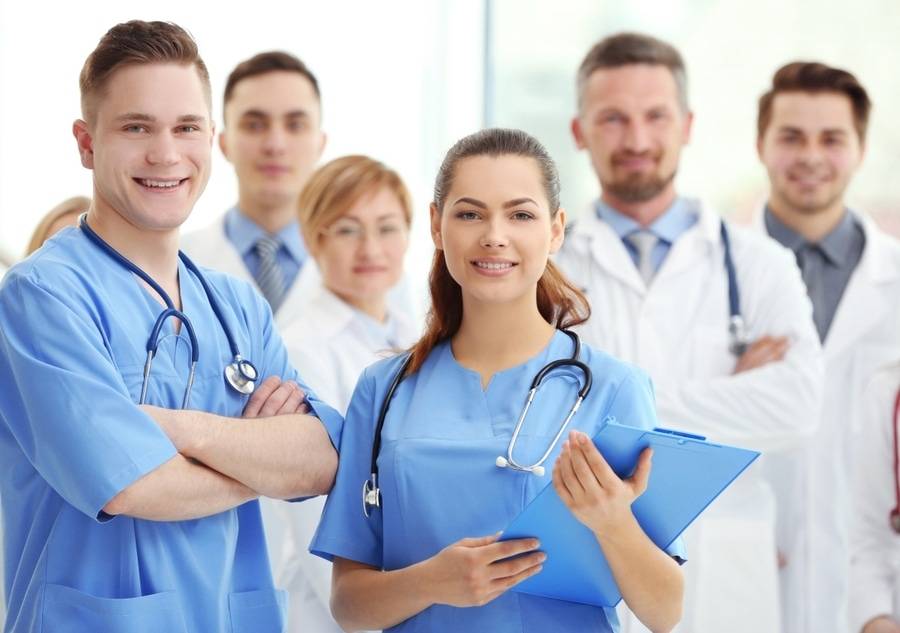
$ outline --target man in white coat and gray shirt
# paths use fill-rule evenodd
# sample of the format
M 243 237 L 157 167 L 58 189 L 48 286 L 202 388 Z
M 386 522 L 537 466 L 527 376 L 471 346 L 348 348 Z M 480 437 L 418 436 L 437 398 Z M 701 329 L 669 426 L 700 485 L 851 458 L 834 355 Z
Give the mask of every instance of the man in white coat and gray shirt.
M 654 381 L 659 417 L 664 425 L 765 452 L 798 445 L 814 433 L 822 386 L 822 358 L 802 280 L 791 253 L 764 236 L 728 225 L 725 234 L 720 216 L 695 200 L 677 196 L 674 184 L 680 153 L 689 138 L 692 120 L 687 98 L 686 75 L 681 55 L 670 45 L 642 34 L 620 34 L 598 42 L 586 56 L 578 72 L 578 112 L 571 125 L 577 147 L 588 150 L 602 192 L 575 224 L 558 259 L 564 271 L 588 293 L 593 315 L 581 330 L 585 341 L 647 370 Z M 778 633 L 781 629 L 774 536 L 774 496 L 754 464 L 686 533 L 687 554 L 685 611 L 678 631 L 690 633 Z M 727 242 L 736 274 L 731 285 L 725 263 Z M 626 620 L 624 630 L 642 630 L 635 620 Z
M 900 357 L 900 330 L 896 327 L 900 295 L 900 244 L 879 230 L 871 220 L 847 208 L 844 193 L 863 158 L 871 102 L 864 88 L 851 73 L 819 63 L 795 61 L 776 71 L 770 89 L 760 98 L 758 120 L 758 152 L 770 179 L 771 192 L 759 222 L 768 234 L 796 255 L 812 303 L 815 324 L 824 349 L 826 376 L 821 424 L 812 442 L 772 456 L 765 467 L 777 495 L 784 629 L 793 633 L 843 633 L 848 630 L 848 582 L 851 545 L 850 522 L 854 514 L 852 494 L 853 448 L 856 433 L 882 435 L 882 428 L 859 428 L 865 382 L 880 365 Z M 879 483 L 886 490 L 891 487 L 886 480 Z

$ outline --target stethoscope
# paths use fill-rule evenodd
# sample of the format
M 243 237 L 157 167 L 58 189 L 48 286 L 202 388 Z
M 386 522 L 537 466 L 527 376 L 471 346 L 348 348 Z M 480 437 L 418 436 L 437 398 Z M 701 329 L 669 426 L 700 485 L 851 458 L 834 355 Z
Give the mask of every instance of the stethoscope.
M 174 302 L 161 286 L 139 267 L 125 257 L 97 234 L 87 223 L 85 213 L 79 219 L 79 226 L 89 240 L 115 261 L 147 283 L 165 301 L 166 307 L 156 319 L 146 345 L 147 355 L 143 370 L 143 375 L 139 404 L 145 404 L 153 360 L 158 348 L 160 332 L 168 318 L 174 318 L 181 322 L 187 332 L 191 347 L 191 364 L 181 408 L 188 408 L 199 356 L 199 346 L 192 323 L 184 313 L 174 307 Z M 258 375 L 256 367 L 248 360 L 243 358 L 221 311 L 220 306 L 206 280 L 197 267 L 183 252 L 179 251 L 179 257 L 189 271 L 193 273 L 199 281 L 228 341 L 233 359 L 224 369 L 224 375 L 229 385 L 238 392 L 245 395 L 253 392 Z
M 540 477 L 546 473 L 543 463 L 547 460 L 592 387 L 592 373 L 590 368 L 580 360 L 580 339 L 573 331 L 562 330 L 573 341 L 573 352 L 571 358 L 555 360 L 545 365 L 533 378 L 526 400 L 508 444 L 506 456 L 497 456 L 495 463 L 497 467 L 530 473 Z M 537 461 L 530 465 L 521 464 L 514 457 L 515 446 L 528 412 L 538 390 L 545 377 L 554 370 L 566 366 L 574 367 L 581 370 L 584 378 L 576 399 L 547 449 Z M 378 459 L 381 445 L 382 433 L 390 403 L 398 386 L 404 377 L 411 361 L 411 354 L 406 359 L 392 381 L 380 408 L 374 435 L 369 478 L 364 482 L 362 492 L 364 513 L 365 517 L 370 517 L 370 509 L 381 507 L 381 495 L 378 483 Z
M 720 224 L 720 233 L 723 245 L 724 255 L 724 264 L 726 271 L 728 283 L 729 318 L 728 330 L 730 339 L 729 350 L 733 355 L 740 357 L 746 352 L 749 342 L 744 321 L 741 310 L 739 289 L 734 261 L 732 257 L 730 237 L 724 220 Z
M 900 473 L 898 473 L 898 466 L 900 466 L 900 447 L 898 447 L 898 422 L 900 422 L 900 390 L 898 390 L 895 399 L 893 415 L 893 452 L 894 458 L 893 465 L 893 469 L 895 489 L 895 506 L 891 511 L 889 517 L 890 524 L 892 528 L 896 533 L 900 534 Z

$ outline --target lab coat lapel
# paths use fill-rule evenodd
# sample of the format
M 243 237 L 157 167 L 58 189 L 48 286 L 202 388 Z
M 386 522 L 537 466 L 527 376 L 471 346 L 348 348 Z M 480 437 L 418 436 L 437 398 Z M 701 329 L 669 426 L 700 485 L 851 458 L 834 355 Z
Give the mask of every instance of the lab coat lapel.
M 699 215 L 697 224 L 679 237 L 672 246 L 655 277 L 653 284 L 662 284 L 673 283 L 672 279 L 686 271 L 696 270 L 698 260 L 708 260 L 720 239 L 719 235 L 720 217 L 712 210 L 703 205 L 698 204 Z
M 866 238 L 866 244 L 862 257 L 847 286 L 839 304 L 831 327 L 823 347 L 827 359 L 838 356 L 845 349 L 861 338 L 875 325 L 885 318 L 891 304 L 891 297 L 887 296 L 885 286 L 900 279 L 900 267 L 888 257 L 883 242 L 884 238 L 873 222 L 867 218 L 861 218 Z
M 581 238 L 586 240 L 587 246 L 592 257 L 603 272 L 627 285 L 641 295 L 645 294 L 647 289 L 634 263 L 618 235 L 605 223 L 599 219 L 592 206 L 579 218 L 576 230 Z

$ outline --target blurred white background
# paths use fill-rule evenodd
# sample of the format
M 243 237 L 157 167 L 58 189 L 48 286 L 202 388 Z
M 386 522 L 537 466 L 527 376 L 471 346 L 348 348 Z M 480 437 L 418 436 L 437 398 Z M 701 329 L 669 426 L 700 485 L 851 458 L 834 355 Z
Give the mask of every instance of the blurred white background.
M 79 112 L 77 77 L 85 57 L 110 25 L 132 18 L 173 20 L 193 33 L 212 74 L 216 118 L 221 121 L 221 93 L 232 66 L 260 50 L 283 49 L 300 56 L 318 76 L 323 92 L 324 126 L 329 136 L 325 159 L 352 152 L 367 153 L 398 169 L 411 187 L 418 212 L 409 265 L 427 266 L 431 248 L 427 230 L 427 209 L 433 177 L 446 149 L 460 137 L 486 124 L 522 127 L 544 140 L 561 167 L 564 204 L 577 213 L 598 191 L 586 157 L 576 152 L 567 129 L 574 107 L 574 73 L 585 51 L 598 38 L 625 29 L 642 30 L 673 42 L 685 55 L 696 122 L 692 143 L 684 157 L 678 184 L 683 192 L 706 197 L 728 215 L 745 215 L 765 199 L 765 177 L 754 153 L 756 102 L 777 67 L 793 59 L 818 59 L 856 72 L 874 100 L 866 162 L 852 187 L 850 203 L 900 230 L 900 126 L 894 113 L 900 112 L 900 47 L 900 3 L 895 0 L 809 0 L 733 2 L 718 0 L 643 0 L 608 2 L 593 0 L 413 0 L 274 3 L 270 0 L 220 6 L 159 0 L 150 8 L 133 0 L 102 0 L 73 4 L 0 0 L 0 249 L 9 257 L 19 257 L 37 220 L 54 205 L 73 194 L 91 195 L 90 173 L 80 167 L 70 129 Z M 231 168 L 216 150 L 212 180 L 186 228 L 200 227 L 234 203 L 236 188 Z

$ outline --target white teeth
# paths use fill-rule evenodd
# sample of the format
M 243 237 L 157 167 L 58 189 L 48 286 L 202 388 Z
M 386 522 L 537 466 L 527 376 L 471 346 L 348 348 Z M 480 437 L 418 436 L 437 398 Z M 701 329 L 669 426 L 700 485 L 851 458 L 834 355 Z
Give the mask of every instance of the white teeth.
M 476 266 L 483 269 L 494 270 L 506 269 L 511 268 L 514 264 L 507 262 L 502 263 L 496 262 L 474 262 Z
M 141 179 L 140 181 L 142 185 L 152 188 L 160 188 L 165 189 L 177 187 L 181 182 L 181 180 L 164 181 L 158 180 L 145 179 Z

